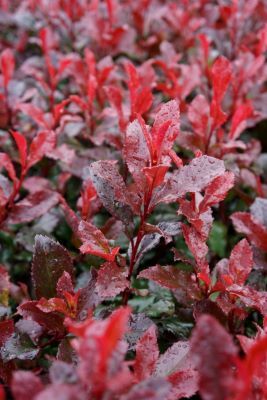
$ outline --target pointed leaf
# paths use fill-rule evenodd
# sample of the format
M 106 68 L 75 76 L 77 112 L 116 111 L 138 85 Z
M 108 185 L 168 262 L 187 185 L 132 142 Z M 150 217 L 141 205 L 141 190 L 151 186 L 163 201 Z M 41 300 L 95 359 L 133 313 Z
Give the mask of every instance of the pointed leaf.
M 29 151 L 28 162 L 28 168 L 29 168 L 38 162 L 47 154 L 53 150 L 56 144 L 56 136 L 54 132 L 55 131 L 41 131 L 36 135 L 31 143 Z
M 153 144 L 157 154 L 157 161 L 163 163 L 164 163 L 166 155 L 168 157 L 169 152 L 172 148 L 175 140 L 179 133 L 180 127 L 180 114 L 179 105 L 176 100 L 172 100 L 162 105 L 159 111 L 156 115 L 152 130 L 152 134 Z
M 229 260 L 229 272 L 235 283 L 239 285 L 244 285 L 245 282 L 253 266 L 253 253 L 251 248 L 249 244 L 246 239 L 243 239 L 235 246 L 231 253 Z
M 7 154 L 3 153 L 0 153 L 0 168 L 5 168 L 11 180 L 15 183 L 18 181 L 14 167 L 12 162 L 10 158 Z
M 10 131 L 16 143 L 17 147 L 19 151 L 20 159 L 20 163 L 23 170 L 26 166 L 27 152 L 27 142 L 24 136 L 20 133 L 16 131 Z
M 229 60 L 222 56 L 219 56 L 214 63 L 211 70 L 211 78 L 213 90 L 213 97 L 218 104 L 220 104 L 224 96 L 230 82 L 232 74 L 231 64 Z
M 1 54 L 0 65 L 4 80 L 4 87 L 7 88 L 9 82 L 12 78 L 14 73 L 15 67 L 15 60 L 14 55 L 12 50 L 7 48 Z
M 220 202 L 221 201 L 225 198 L 229 190 L 233 187 L 234 183 L 234 174 L 228 171 L 223 174 L 222 175 L 217 177 L 206 187 L 205 194 L 204 198 L 200 205 L 200 209 L 204 211 L 205 210 L 209 207 Z

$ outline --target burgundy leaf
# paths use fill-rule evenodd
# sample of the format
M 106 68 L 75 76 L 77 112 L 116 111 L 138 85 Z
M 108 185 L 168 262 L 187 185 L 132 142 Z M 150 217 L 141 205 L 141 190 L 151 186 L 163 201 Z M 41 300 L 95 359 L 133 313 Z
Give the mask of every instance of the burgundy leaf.
M 46 236 L 36 234 L 33 260 L 32 265 L 32 279 L 36 297 L 39 298 L 44 297 L 49 299 L 56 296 L 58 279 L 59 280 L 64 272 L 69 273 L 72 277 L 73 271 L 72 259 L 66 249 L 58 243 Z
M 138 278 L 145 278 L 154 281 L 161 286 L 171 289 L 176 289 L 180 287 L 180 275 L 181 271 L 178 267 L 172 266 L 167 266 L 155 265 L 157 266 L 150 267 L 146 269 L 139 273 Z
M 6 341 L 14 332 L 14 324 L 13 320 L 6 320 L 4 321 L 0 321 L 0 347 L 4 346 L 4 345 Z
M 119 174 L 117 166 L 115 161 L 100 161 L 90 164 L 90 176 L 99 197 L 105 208 L 115 217 L 121 220 L 126 224 L 130 223 L 132 219 L 132 210 L 130 204 L 129 198 L 126 187 L 121 175 Z
M 36 322 L 46 330 L 48 334 L 57 335 L 60 337 L 64 335 L 65 329 L 63 324 L 64 320 L 63 316 L 55 312 L 47 313 L 40 310 L 37 306 L 38 302 L 36 301 L 27 301 L 19 306 L 17 310 L 18 312 L 23 318 L 33 320 Z

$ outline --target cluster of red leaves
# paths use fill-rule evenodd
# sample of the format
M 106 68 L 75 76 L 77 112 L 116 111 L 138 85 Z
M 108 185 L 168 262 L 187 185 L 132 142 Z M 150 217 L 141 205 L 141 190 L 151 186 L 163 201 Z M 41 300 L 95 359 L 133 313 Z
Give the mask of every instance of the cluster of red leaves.
M 176 400 L 196 395 L 205 400 L 263 400 L 267 398 L 266 374 L 267 354 L 267 296 L 266 292 L 267 250 L 267 182 L 263 172 L 266 167 L 260 141 L 253 137 L 255 130 L 267 120 L 266 99 L 267 3 L 263 0 L 200 0 L 175 2 L 160 0 L 30 0 L 16 1 L 0 0 L 0 222 L 3 255 L 0 276 L 0 400 L 10 392 L 15 400 L 46 400 L 54 397 L 66 400 Z M 228 242 L 226 257 L 222 258 L 209 247 L 214 220 L 227 226 Z M 168 334 L 168 311 L 164 307 L 164 294 L 172 303 L 171 322 L 195 325 L 192 334 Z M 141 302 L 151 305 L 157 296 L 161 296 L 156 316 Z M 17 264 L 17 252 L 27 259 L 26 266 Z M 13 255 L 6 256 L 7 237 L 12 244 Z M 64 236 L 61 231 L 66 224 L 72 230 Z M 58 241 L 59 237 L 64 240 L 65 248 Z

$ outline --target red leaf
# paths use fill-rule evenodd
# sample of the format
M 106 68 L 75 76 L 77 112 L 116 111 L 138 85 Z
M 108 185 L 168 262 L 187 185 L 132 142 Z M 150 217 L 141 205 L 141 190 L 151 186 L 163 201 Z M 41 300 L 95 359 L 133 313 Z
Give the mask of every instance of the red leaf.
M 13 76 L 15 68 L 15 59 L 12 50 L 8 49 L 6 49 L 1 53 L 0 66 L 1 64 L 1 70 L 3 75 L 4 81 L 4 85 L 6 91 L 8 86 L 8 85 Z
M 150 188 L 155 188 L 163 183 L 165 175 L 169 168 L 168 166 L 164 165 L 156 165 L 158 166 L 149 167 L 145 167 L 143 170 L 144 173 L 147 179 Z
M 224 400 L 233 398 L 237 390 L 237 382 L 234 369 L 237 365 L 237 349 L 233 343 L 231 337 L 214 318 L 208 315 L 202 315 L 198 320 L 191 339 L 192 353 L 195 359 L 199 375 L 199 391 L 203 399 L 208 400 Z
M 142 115 L 146 113 L 150 108 L 152 104 L 153 100 L 153 95 L 152 97 L 151 89 L 148 87 L 141 87 L 135 94 L 135 98 L 133 104 L 133 115 L 138 114 Z
M 229 135 L 229 139 L 234 140 L 236 140 L 240 135 L 245 128 L 247 119 L 249 119 L 253 114 L 254 109 L 250 101 L 247 101 L 247 102 L 241 105 L 236 109 L 232 118 L 232 121 L 230 130 Z
M 137 380 L 140 381 L 149 378 L 153 373 L 155 369 L 159 356 L 159 351 L 157 342 L 156 329 L 155 325 L 151 325 L 138 341 L 136 345 L 136 356 L 134 364 L 134 373 Z
M 46 190 L 41 190 L 29 195 L 22 200 L 15 204 L 10 212 L 6 221 L 7 224 L 15 224 L 29 222 L 35 219 L 40 217 L 57 204 L 59 200 L 58 193 Z
M 96 285 L 96 290 L 98 294 L 101 298 L 113 297 L 120 293 L 129 287 L 129 281 L 127 278 L 127 273 L 124 269 L 119 267 L 115 262 L 105 262 L 101 267 L 98 273 Z
M 27 142 L 24 136 L 20 133 L 16 131 L 10 131 L 16 143 L 17 147 L 19 151 L 20 158 L 20 162 L 22 170 L 24 170 L 26 166 L 27 156 Z
M 93 225 L 90 223 L 85 221 L 81 221 L 78 227 L 78 235 L 81 240 L 84 244 L 79 248 L 82 253 L 95 255 L 103 258 L 109 261 L 114 261 L 115 258 L 120 249 L 119 247 L 111 248 L 108 241 L 105 237 L 103 233 Z
M 29 151 L 28 162 L 28 168 L 29 168 L 38 162 L 47 154 L 53 150 L 56 144 L 56 136 L 54 132 L 55 131 L 41 131 L 35 137 L 31 143 Z
M 242 286 L 245 282 L 252 268 L 253 264 L 253 254 L 250 246 L 246 239 L 243 239 L 235 246 L 231 253 L 229 261 L 229 272 L 235 283 Z
M 3 385 L 0 385 L 0 400 L 6 400 L 5 391 Z
M 187 245 L 194 257 L 202 273 L 203 272 L 208 273 L 209 269 L 206 259 L 206 256 L 208 252 L 208 247 L 203 239 L 197 232 L 193 227 L 186 225 L 182 224 L 182 231 Z
M 213 99 L 217 102 L 215 103 L 220 104 L 224 96 L 232 77 L 232 70 L 230 61 L 224 57 L 223 56 L 219 56 L 214 63 L 211 70 L 211 78 L 213 90 Z
M 218 203 L 223 200 L 226 196 L 229 190 L 233 187 L 234 183 L 234 178 L 235 178 L 233 173 L 228 171 L 223 174 L 222 175 L 217 177 L 206 187 L 205 194 L 204 198 L 199 207 L 202 213 L 205 210 L 209 207 Z
M 176 100 L 172 100 L 162 105 L 155 118 L 151 134 L 153 141 L 154 150 L 157 155 L 157 159 L 156 157 L 158 163 L 162 163 L 166 162 L 165 157 L 169 155 L 170 150 L 171 150 L 175 140 L 179 134 L 180 128 L 180 116 L 179 105 Z
M 9 177 L 15 184 L 18 180 L 16 176 L 16 173 L 12 162 L 10 158 L 7 154 L 3 153 L 0 153 L 0 168 L 3 167 L 5 168 L 8 173 Z
M 221 107 L 221 103 L 232 77 L 231 63 L 223 56 L 219 56 L 216 60 L 211 70 L 211 78 L 213 90 L 213 96 L 211 106 L 211 115 L 213 119 L 213 125 L 212 129 L 217 128 L 225 122 L 226 118 L 226 114 L 222 111 Z
M 231 217 L 231 219 L 235 228 L 238 232 L 246 235 L 251 242 L 253 244 L 258 247 L 264 251 L 267 251 L 267 229 L 256 220 L 253 216 L 248 213 L 244 212 L 235 212 Z

